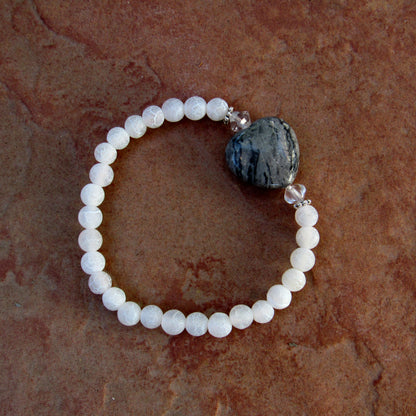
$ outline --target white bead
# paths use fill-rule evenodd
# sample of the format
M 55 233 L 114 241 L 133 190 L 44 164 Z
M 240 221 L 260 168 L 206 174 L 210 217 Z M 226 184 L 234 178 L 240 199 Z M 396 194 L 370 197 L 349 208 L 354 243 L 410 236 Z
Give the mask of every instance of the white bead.
M 126 130 L 124 128 L 120 127 L 115 127 L 111 129 L 110 129 L 108 133 L 107 134 L 107 142 L 109 142 L 115 149 L 119 150 L 123 149 L 127 147 L 130 141 L 130 137 Z
M 206 114 L 206 102 L 203 98 L 196 96 L 192 97 L 191 97 L 185 102 L 184 107 L 184 112 L 187 118 L 194 121 L 202 119 Z
M 207 332 L 208 328 L 208 319 L 204 313 L 198 312 L 194 312 L 187 316 L 185 326 L 188 333 L 193 336 L 202 336 Z
M 319 216 L 317 211 L 313 206 L 309 205 L 304 205 L 296 210 L 295 217 L 296 222 L 302 227 L 310 226 L 314 226 L 317 222 Z
M 98 185 L 102 187 L 108 186 L 113 181 L 114 175 L 113 169 L 107 164 L 102 163 L 98 163 L 93 165 L 89 173 L 89 177 L 92 183 Z
M 315 257 L 314 253 L 310 250 L 305 248 L 296 248 L 291 254 L 290 258 L 290 262 L 293 268 L 297 269 L 303 272 L 306 272 L 312 269 L 315 263 Z
M 271 321 L 274 315 L 274 309 L 270 303 L 269 303 L 265 300 L 258 300 L 252 305 L 253 315 L 254 321 L 261 324 L 266 323 Z
M 148 305 L 142 309 L 141 314 L 140 320 L 143 326 L 149 329 L 153 329 L 159 327 L 161 324 L 163 313 L 161 309 L 158 306 L 154 305 Z
M 126 296 L 123 290 L 117 287 L 111 287 L 103 294 L 102 299 L 103 304 L 108 310 L 112 311 L 116 311 L 124 304 L 126 300 Z
M 85 205 L 94 206 L 99 206 L 104 200 L 105 194 L 103 188 L 97 184 L 89 183 L 82 188 L 80 196 L 81 196 L 81 200 Z
M 84 206 L 79 212 L 78 216 L 78 220 L 81 226 L 87 229 L 95 229 L 101 224 L 103 219 L 103 215 L 101 211 L 98 207 L 94 206 Z
M 162 328 L 167 334 L 172 335 L 177 335 L 181 333 L 185 328 L 185 323 L 186 319 L 184 314 L 180 311 L 175 309 L 173 310 L 169 310 L 163 314 L 161 324 Z
M 271 304 L 275 309 L 283 309 L 289 306 L 292 298 L 291 292 L 287 288 L 282 285 L 277 284 L 271 287 L 267 294 L 267 302 Z
M 319 243 L 320 237 L 319 233 L 317 229 L 313 227 L 301 227 L 297 232 L 296 237 L 296 241 L 299 247 L 308 248 L 306 249 L 311 249 L 315 248 L 318 244 Z
M 282 276 L 282 284 L 288 289 L 292 292 L 296 292 L 302 290 L 306 283 L 306 278 L 303 272 L 299 270 L 292 268 L 285 271 Z
M 112 285 L 112 280 L 109 274 L 103 271 L 98 272 L 94 273 L 89 277 L 88 285 L 92 293 L 97 294 L 102 294 L 108 290 Z
M 95 251 L 96 252 L 87 252 L 82 256 L 81 261 L 81 266 L 83 270 L 86 274 L 92 274 L 96 272 L 101 271 L 104 269 L 105 265 L 105 259 L 103 255 L 99 252 Z
M 95 229 L 84 229 L 79 235 L 78 239 L 78 243 L 81 249 L 86 252 L 95 251 L 99 250 L 102 244 L 103 240 L 101 233 Z
M 176 98 L 170 98 L 163 103 L 162 108 L 163 113 L 166 120 L 170 122 L 177 122 L 181 120 L 184 116 L 184 105 L 182 101 Z
M 139 305 L 134 302 L 128 301 L 121 305 L 117 311 L 117 315 L 119 322 L 126 326 L 131 326 L 135 325 L 139 322 L 141 309 Z
M 233 307 L 230 312 L 229 315 L 232 326 L 238 329 L 244 329 L 248 327 L 252 324 L 253 320 L 253 312 L 250 307 L 246 305 L 241 304 Z
M 143 112 L 142 117 L 144 122 L 147 127 L 152 128 L 156 128 L 160 127 L 163 123 L 164 121 L 164 117 L 163 112 L 161 108 L 155 105 L 154 105 L 147 107 Z
M 127 132 L 129 136 L 135 139 L 140 138 L 146 133 L 147 128 L 141 116 L 139 115 L 132 115 L 127 118 L 125 122 L 124 128 Z
M 103 142 L 98 145 L 97 146 L 94 151 L 94 155 L 96 160 L 101 163 L 110 164 L 111 164 L 116 160 L 117 156 L 117 150 L 111 144 L 107 142 Z
M 229 108 L 227 102 L 221 98 L 214 98 L 208 102 L 206 110 L 207 111 L 207 115 L 211 120 L 215 121 L 219 121 L 224 120 Z
M 208 330 L 211 335 L 218 338 L 226 337 L 230 333 L 232 329 L 232 325 L 229 317 L 227 314 L 220 312 L 216 312 L 209 318 L 208 323 Z

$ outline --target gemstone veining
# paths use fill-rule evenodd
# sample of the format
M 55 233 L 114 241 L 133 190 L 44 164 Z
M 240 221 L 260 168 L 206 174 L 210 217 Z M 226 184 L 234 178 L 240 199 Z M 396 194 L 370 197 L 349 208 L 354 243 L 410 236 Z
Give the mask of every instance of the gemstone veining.
M 243 181 L 259 187 L 273 189 L 280 188 L 284 188 L 293 183 L 297 173 L 299 164 L 299 147 L 295 133 L 291 127 L 284 121 L 275 117 L 267 117 L 255 121 L 247 128 L 239 132 L 232 137 L 226 148 L 226 157 L 227 163 L 231 171 Z

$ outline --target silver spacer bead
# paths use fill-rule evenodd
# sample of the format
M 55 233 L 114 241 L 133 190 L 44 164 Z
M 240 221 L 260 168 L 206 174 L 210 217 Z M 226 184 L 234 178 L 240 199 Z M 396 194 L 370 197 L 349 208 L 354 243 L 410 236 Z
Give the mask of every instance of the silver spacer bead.
M 232 114 L 234 110 L 234 108 L 233 107 L 229 107 L 226 115 L 225 116 L 223 121 L 225 125 L 228 125 L 230 123 L 230 119 Z
M 311 204 L 311 200 L 306 200 L 299 202 L 293 205 L 294 208 L 297 209 L 301 207 L 306 205 L 310 205 Z

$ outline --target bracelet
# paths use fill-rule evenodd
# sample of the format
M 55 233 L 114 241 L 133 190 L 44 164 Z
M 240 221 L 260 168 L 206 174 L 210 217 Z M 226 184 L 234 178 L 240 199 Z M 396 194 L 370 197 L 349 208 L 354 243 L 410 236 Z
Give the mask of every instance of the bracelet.
M 94 294 L 102 295 L 102 302 L 109 311 L 117 311 L 118 320 L 124 325 L 133 326 L 139 322 L 148 329 L 161 327 L 168 335 L 177 335 L 186 330 L 190 335 L 201 336 L 208 332 L 215 337 L 221 338 L 227 336 L 233 328 L 244 329 L 250 326 L 253 322 L 266 323 L 272 320 L 275 311 L 288 307 L 292 299 L 292 293 L 302 289 L 306 282 L 305 272 L 311 270 L 315 263 L 315 256 L 312 250 L 319 242 L 319 233 L 314 226 L 318 220 L 318 212 L 305 197 L 306 189 L 304 185 L 293 183 L 299 166 L 299 146 L 293 129 L 283 120 L 273 117 L 267 117 L 251 122 L 247 111 L 236 112 L 222 98 L 215 98 L 207 103 L 202 97 L 194 96 L 183 102 L 176 98 L 167 99 L 161 107 L 153 105 L 147 107 L 142 114 L 128 117 L 123 127 L 114 127 L 107 133 L 107 141 L 100 144 L 95 148 L 94 155 L 97 162 L 89 172 L 90 182 L 82 188 L 81 199 L 84 205 L 79 212 L 78 221 L 84 229 L 78 237 L 79 246 L 85 252 L 81 260 L 81 266 L 84 272 L 89 275 L 88 286 Z M 212 121 L 224 121 L 235 134 L 226 147 L 226 160 L 229 167 L 236 176 L 246 182 L 264 188 L 285 188 L 284 200 L 295 207 L 295 221 L 300 227 L 296 234 L 297 247 L 290 255 L 291 268 L 282 274 L 282 283 L 273 285 L 267 292 L 266 299 L 256 301 L 251 307 L 242 304 L 234 306 L 229 313 L 215 312 L 209 318 L 202 312 L 193 312 L 186 317 L 181 311 L 174 309 L 164 312 L 156 305 L 148 305 L 142 308 L 135 302 L 126 300 L 124 290 L 112 286 L 112 278 L 104 271 L 106 258 L 98 251 L 104 241 L 98 229 L 104 217 L 99 207 L 105 196 L 103 188 L 111 184 L 114 174 L 110 165 L 116 160 L 118 150 L 124 149 L 129 143 L 131 138 L 137 139 L 143 136 L 148 128 L 154 129 L 160 127 L 165 121 L 178 122 L 185 116 L 191 120 L 201 120 L 206 114 Z

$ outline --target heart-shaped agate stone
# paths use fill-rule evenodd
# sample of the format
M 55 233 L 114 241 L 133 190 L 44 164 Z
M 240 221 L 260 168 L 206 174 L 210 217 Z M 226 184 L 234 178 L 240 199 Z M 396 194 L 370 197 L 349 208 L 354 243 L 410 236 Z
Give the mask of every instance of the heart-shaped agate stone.
M 226 159 L 229 167 L 234 174 L 242 180 L 258 187 L 275 189 L 276 188 L 284 188 L 293 183 L 297 173 L 299 164 L 299 148 L 297 139 L 294 131 L 286 122 L 278 118 L 272 117 L 267 117 L 255 121 L 247 128 L 239 132 L 232 137 L 226 148 Z

